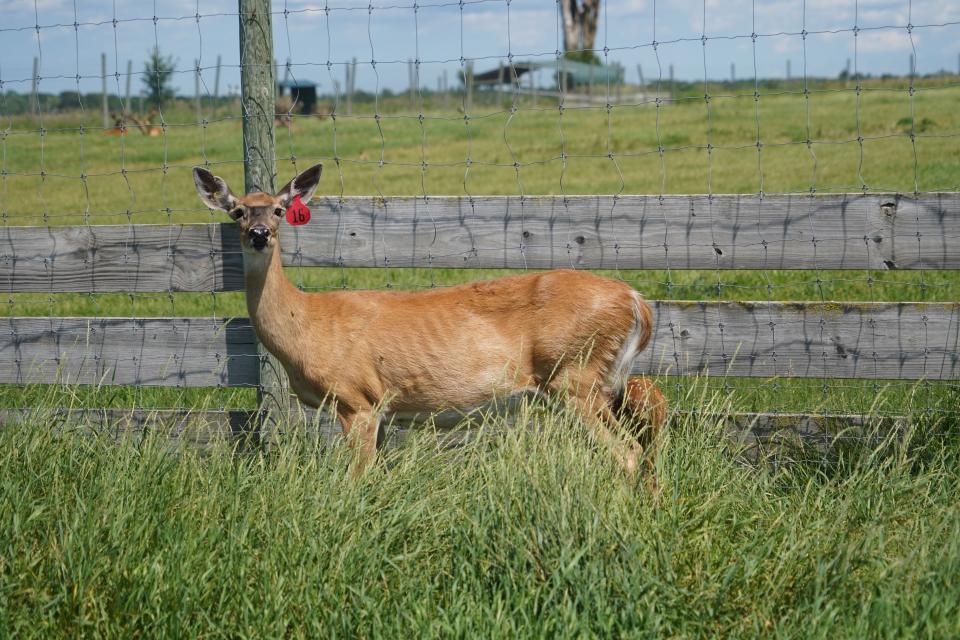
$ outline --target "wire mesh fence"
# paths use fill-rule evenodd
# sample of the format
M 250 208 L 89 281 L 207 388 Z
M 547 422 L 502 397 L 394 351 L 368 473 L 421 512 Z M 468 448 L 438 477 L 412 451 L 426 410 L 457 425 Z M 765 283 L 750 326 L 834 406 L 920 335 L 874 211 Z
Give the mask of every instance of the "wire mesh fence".
M 939 1 L 883 3 L 686 2 L 609 0 L 598 7 L 594 39 L 567 46 L 565 20 L 574 2 L 490 0 L 388 4 L 328 0 L 320 3 L 274 2 L 271 9 L 273 56 L 270 67 L 277 186 L 317 161 L 326 166 L 312 228 L 286 229 L 288 275 L 301 290 L 434 287 L 545 266 L 593 268 L 628 282 L 651 300 L 699 301 L 712 310 L 696 353 L 714 358 L 707 381 L 676 375 L 683 367 L 661 369 L 675 406 L 696 410 L 691 387 L 706 384 L 731 397 L 737 409 L 764 412 L 952 415 L 957 402 L 957 233 L 960 117 L 952 107 L 960 90 L 955 47 L 960 11 Z M 3 254 L 8 319 L 30 316 L 126 317 L 133 332 L 151 317 L 207 318 L 212 332 L 225 317 L 244 316 L 239 245 L 220 235 L 189 242 L 181 224 L 226 222 L 198 203 L 189 170 L 204 165 L 240 191 L 252 155 L 241 129 L 252 118 L 250 102 L 240 99 L 243 66 L 264 64 L 242 57 L 244 15 L 235 4 L 200 2 L 138 6 L 29 3 L 15 5 L 0 32 L 0 156 L 0 216 L 8 232 Z M 192 397 L 187 379 L 173 380 L 171 390 L 76 391 L 91 402 L 172 406 Z M 214 394 L 219 406 L 250 406 L 257 382 L 210 379 L 210 386 L 241 387 Z M 677 355 L 687 317 L 663 306 L 663 333 L 671 341 L 656 357 Z M 723 366 L 728 361 L 763 357 L 770 365 L 759 375 Z M 901 366 L 865 377 L 864 370 L 886 349 Z M 755 301 L 749 326 L 737 335 L 734 302 Z M 232 352 L 211 350 L 213 363 L 260 359 L 254 351 Z M 888 312 L 862 303 L 943 303 Z M 33 227 L 44 249 L 30 253 L 19 227 Z M 442 239 L 466 229 L 486 231 L 458 245 Z M 833 208 L 821 208 L 820 194 L 850 193 Z M 791 348 L 822 365 L 801 371 Z M 9 387 L 5 404 L 23 404 L 22 387 Z M 896 375 L 910 359 L 924 362 L 918 374 Z M 33 261 L 39 285 L 21 288 Z M 834 317 L 856 318 L 848 338 Z M 200 265 L 220 264 L 207 279 L 196 277 Z M 10 321 L 10 345 L 27 340 Z M 792 315 L 775 306 L 785 301 L 802 303 Z M 171 366 L 160 356 L 137 369 Z M 115 253 L 97 247 L 109 236 Z M 368 234 L 350 227 L 372 221 Z M 442 208 L 457 195 L 455 214 Z M 864 251 L 862 264 L 847 256 Z

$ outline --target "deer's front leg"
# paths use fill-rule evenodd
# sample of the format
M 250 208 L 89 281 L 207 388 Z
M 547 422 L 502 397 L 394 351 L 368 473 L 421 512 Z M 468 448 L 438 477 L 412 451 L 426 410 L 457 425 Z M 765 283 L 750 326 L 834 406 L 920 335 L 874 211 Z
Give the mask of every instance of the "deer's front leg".
M 371 407 L 364 407 L 357 409 L 338 409 L 338 415 L 346 441 L 353 453 L 353 460 L 351 472 L 354 477 L 360 477 L 376 461 L 380 416 L 380 412 Z

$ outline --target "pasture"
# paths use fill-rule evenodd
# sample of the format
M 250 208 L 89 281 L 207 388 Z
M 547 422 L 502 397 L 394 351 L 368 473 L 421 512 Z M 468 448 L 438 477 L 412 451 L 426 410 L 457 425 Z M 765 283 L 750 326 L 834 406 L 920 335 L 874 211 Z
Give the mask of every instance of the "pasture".
M 31 407 L 21 422 L 0 428 L 0 636 L 436 637 L 948 637 L 960 635 L 960 545 L 958 393 L 955 381 L 671 376 L 660 381 L 676 413 L 656 464 L 657 496 L 627 481 L 561 407 L 524 407 L 519 414 L 539 429 L 505 429 L 503 416 L 485 418 L 465 446 L 446 450 L 428 428 L 387 452 L 382 464 L 360 481 L 347 478 L 344 448 L 322 446 L 314 429 L 288 423 L 266 448 L 232 440 L 207 442 L 201 449 L 156 430 L 126 432 L 62 424 L 54 408 L 255 409 L 256 388 L 0 385 L 0 407 Z M 911 99 L 905 81 L 867 81 L 861 94 L 827 83 L 804 96 L 798 84 L 761 95 L 715 87 L 708 103 L 692 89 L 675 102 L 586 109 L 478 100 L 471 117 L 427 99 L 422 120 L 399 100 L 356 105 L 353 117 L 295 117 L 291 130 L 277 128 L 278 183 L 318 160 L 326 164 L 319 194 L 381 196 L 873 192 L 955 192 L 960 186 L 960 88 L 942 80 L 919 83 Z M 6 226 L 221 222 L 226 218 L 200 207 L 189 171 L 204 162 L 238 189 L 244 181 L 240 107 L 208 113 L 206 126 L 197 127 L 189 104 L 166 110 L 164 137 L 106 136 L 96 128 L 97 114 L 80 112 L 8 118 L 1 140 L 0 213 Z M 651 299 L 733 301 L 952 302 L 960 299 L 960 278 L 951 270 L 717 270 L 605 270 Z M 242 291 L 6 294 L 6 316 L 245 317 Z M 833 413 L 905 417 L 842 433 L 827 447 L 796 441 L 747 461 L 720 417 L 735 411 Z M 287 267 L 289 278 L 304 290 L 433 287 L 513 272 L 443 268 L 305 268 Z

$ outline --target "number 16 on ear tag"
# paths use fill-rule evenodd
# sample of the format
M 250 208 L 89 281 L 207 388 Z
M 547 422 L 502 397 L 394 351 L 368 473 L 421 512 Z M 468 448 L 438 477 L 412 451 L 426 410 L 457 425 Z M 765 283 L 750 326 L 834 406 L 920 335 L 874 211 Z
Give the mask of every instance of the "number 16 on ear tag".
M 294 226 L 306 224 L 310 221 L 311 215 L 309 208 L 302 202 L 300 195 L 296 195 L 286 212 L 286 219 L 289 224 Z

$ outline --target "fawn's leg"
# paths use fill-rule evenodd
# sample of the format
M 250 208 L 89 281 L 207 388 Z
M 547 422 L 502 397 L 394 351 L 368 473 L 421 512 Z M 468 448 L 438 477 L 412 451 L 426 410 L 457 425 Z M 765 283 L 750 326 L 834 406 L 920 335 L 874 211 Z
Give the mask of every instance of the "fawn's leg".
M 552 393 L 560 393 L 564 395 L 586 424 L 593 439 L 603 447 L 609 450 L 628 476 L 633 477 L 636 473 L 640 458 L 637 444 L 624 438 L 624 432 L 619 420 L 611 408 L 610 399 L 601 392 L 603 376 L 580 364 L 576 364 L 559 373 L 550 381 L 548 390 Z
M 626 429 L 632 433 L 643 450 L 645 466 L 651 471 L 655 460 L 660 433 L 665 425 L 667 418 L 667 401 L 659 388 L 652 380 L 642 377 L 629 379 L 622 392 L 622 397 L 616 402 L 614 412 Z
M 637 443 L 624 438 L 621 424 L 611 409 L 609 402 L 600 393 L 591 393 L 587 395 L 578 395 L 573 397 L 574 406 L 590 430 L 591 436 L 600 444 L 608 449 L 623 469 L 627 476 L 633 478 L 637 473 L 642 453 L 642 447 Z

